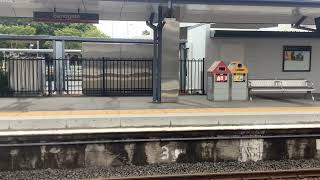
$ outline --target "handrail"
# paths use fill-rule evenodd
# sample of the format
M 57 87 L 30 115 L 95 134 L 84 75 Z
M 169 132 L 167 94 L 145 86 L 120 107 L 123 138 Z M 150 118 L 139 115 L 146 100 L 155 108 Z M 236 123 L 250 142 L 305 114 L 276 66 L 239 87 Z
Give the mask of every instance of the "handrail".
M 281 80 L 277 79 L 278 80 L 268 79 L 255 79 L 258 81 L 270 81 L 270 80 L 274 81 L 274 87 L 279 87 L 283 89 L 285 86 L 284 87 L 283 82 L 287 80 Z M 315 87 L 314 86 L 314 83 L 312 81 L 306 80 L 302 80 L 300 81 L 305 81 L 306 83 L 306 87 L 311 88 Z M 251 88 L 252 86 L 252 81 L 256 81 L 254 79 L 252 80 L 248 80 L 248 83 Z

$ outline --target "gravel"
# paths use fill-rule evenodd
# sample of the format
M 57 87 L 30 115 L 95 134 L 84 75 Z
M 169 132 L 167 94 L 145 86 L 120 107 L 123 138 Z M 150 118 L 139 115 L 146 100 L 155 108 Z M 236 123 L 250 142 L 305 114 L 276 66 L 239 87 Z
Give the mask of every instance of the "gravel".
M 235 162 L 221 162 L 217 163 L 209 162 L 190 164 L 192 163 L 170 164 L 159 164 L 143 166 L 125 166 L 108 168 L 98 167 L 71 169 L 50 169 L 36 170 L 22 171 L 4 172 L 0 172 L 0 179 L 7 180 L 64 180 L 95 179 L 111 177 L 145 176 L 160 175 L 188 174 L 193 173 L 205 173 L 228 172 L 251 171 L 281 170 L 292 169 L 297 169 L 320 168 L 320 160 L 293 160 L 271 161 L 249 162 L 245 163 Z

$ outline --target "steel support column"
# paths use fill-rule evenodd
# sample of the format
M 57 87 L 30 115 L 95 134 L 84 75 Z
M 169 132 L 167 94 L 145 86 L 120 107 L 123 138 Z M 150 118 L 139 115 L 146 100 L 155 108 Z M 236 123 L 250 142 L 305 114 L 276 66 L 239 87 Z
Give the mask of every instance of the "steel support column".
M 158 23 L 157 28 L 158 44 L 158 48 L 157 52 L 158 57 L 157 64 L 158 75 L 157 82 L 157 86 L 158 102 L 161 103 L 161 78 L 162 54 L 162 30 L 164 25 L 163 18 L 163 10 L 161 6 L 159 6 L 158 11 Z
M 146 22 L 148 26 L 152 29 L 154 33 L 153 40 L 153 102 L 156 103 L 160 103 L 161 101 L 161 61 L 162 55 L 161 57 L 162 51 L 162 29 L 164 25 L 162 8 L 163 7 L 159 6 L 158 11 L 158 22 L 157 26 L 153 25 L 153 23 L 154 13 L 151 14 L 149 21 Z
M 66 58 L 65 57 L 65 49 L 64 51 L 65 46 L 65 42 L 63 41 L 53 41 L 53 56 L 54 78 L 54 90 L 56 91 L 57 95 L 63 95 L 64 87 L 64 63 L 62 59 Z M 50 71 L 50 69 L 47 70 Z M 47 82 L 50 83 L 52 82 Z

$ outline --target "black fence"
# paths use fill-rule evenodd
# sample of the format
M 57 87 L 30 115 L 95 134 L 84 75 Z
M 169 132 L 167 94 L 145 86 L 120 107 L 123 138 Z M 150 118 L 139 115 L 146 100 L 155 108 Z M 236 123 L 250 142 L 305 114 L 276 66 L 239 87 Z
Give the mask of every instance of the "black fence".
M 148 96 L 152 95 L 152 59 L 103 59 L 74 59 L 70 60 L 66 59 L 9 59 L 0 61 L 0 96 L 51 96 L 55 95 L 86 96 Z
M 0 60 L 0 96 L 152 96 L 152 59 L 111 59 L 103 58 L 101 59 L 12 59 Z M 180 95 L 201 95 L 205 94 L 204 87 L 204 59 L 198 60 L 180 60 Z
M 204 80 L 205 74 L 204 68 L 205 70 L 204 64 L 205 66 L 205 59 L 194 59 L 190 60 L 180 60 L 180 95 L 204 95 L 205 93 L 204 85 L 205 81 Z

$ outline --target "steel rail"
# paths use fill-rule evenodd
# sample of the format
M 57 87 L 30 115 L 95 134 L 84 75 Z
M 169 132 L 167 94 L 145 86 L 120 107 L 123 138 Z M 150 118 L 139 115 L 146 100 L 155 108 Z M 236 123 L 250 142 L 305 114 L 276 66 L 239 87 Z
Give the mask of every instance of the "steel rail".
M 121 179 L 126 180 L 147 180 L 145 179 L 152 180 L 188 180 L 213 180 L 211 179 L 220 180 L 227 180 L 225 179 L 231 180 L 229 179 L 236 180 L 242 180 L 247 179 L 245 180 L 273 179 L 271 180 L 284 179 L 290 180 L 292 179 L 296 180 L 299 179 L 303 179 L 320 178 L 320 168 L 315 168 L 317 169 L 300 169 L 290 170 L 268 171 L 264 171 L 242 172 L 220 173 L 193 174 L 171 175 L 144 176 L 138 177 L 133 177 L 109 178 L 107 179 L 117 180 Z
M 24 147 L 43 146 L 47 146 L 68 145 L 74 145 L 95 144 L 120 143 L 135 143 L 156 142 L 160 142 L 181 141 L 195 141 L 216 140 L 230 140 L 251 139 L 271 139 L 298 138 L 319 138 L 320 134 L 306 134 L 296 135 L 292 134 L 294 135 L 260 135 L 262 136 L 257 135 L 249 136 L 251 135 L 243 136 L 230 136 L 208 137 L 196 137 L 174 138 L 152 138 L 148 139 L 148 138 L 126 139 L 117 139 L 95 140 L 80 140 L 64 141 L 42 142 L 19 143 L 0 143 L 0 147 Z

